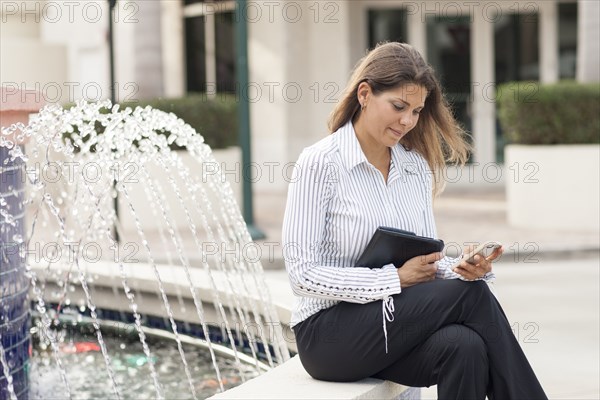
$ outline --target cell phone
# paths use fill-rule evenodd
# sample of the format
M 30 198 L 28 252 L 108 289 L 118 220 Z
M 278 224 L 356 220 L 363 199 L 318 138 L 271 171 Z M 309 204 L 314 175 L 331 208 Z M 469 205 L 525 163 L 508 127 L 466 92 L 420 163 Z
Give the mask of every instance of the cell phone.
M 475 264 L 474 256 L 478 254 L 482 255 L 483 257 L 487 257 L 503 245 L 499 242 L 493 241 L 487 241 L 478 246 L 470 252 L 466 254 L 464 254 L 462 258 L 453 265 L 452 268 L 458 267 L 462 261 L 465 261 L 472 264 Z

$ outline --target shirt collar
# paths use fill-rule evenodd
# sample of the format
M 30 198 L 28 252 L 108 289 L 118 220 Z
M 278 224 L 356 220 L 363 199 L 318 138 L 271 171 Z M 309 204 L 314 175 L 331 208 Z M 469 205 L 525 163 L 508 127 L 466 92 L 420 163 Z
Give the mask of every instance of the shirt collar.
M 357 137 L 351 119 L 337 131 L 340 151 L 340 156 L 343 164 L 348 172 L 361 163 L 366 163 L 367 161 L 366 157 L 363 152 Z
M 392 165 L 396 165 L 397 167 L 401 167 L 402 162 L 406 160 L 406 151 L 407 151 L 402 144 L 398 143 L 396 146 L 392 147 L 391 152 L 391 157 Z
M 352 170 L 355 166 L 368 161 L 361 147 L 356 135 L 352 122 L 349 121 L 339 129 L 336 133 L 338 136 L 341 160 L 347 171 Z M 403 153 L 407 152 L 401 144 L 398 144 L 391 149 L 391 164 L 400 167 L 407 156 Z

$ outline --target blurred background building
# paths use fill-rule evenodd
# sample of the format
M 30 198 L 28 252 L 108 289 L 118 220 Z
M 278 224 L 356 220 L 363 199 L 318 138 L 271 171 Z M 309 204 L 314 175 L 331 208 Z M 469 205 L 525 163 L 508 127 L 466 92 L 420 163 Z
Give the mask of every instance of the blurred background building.
M 476 150 L 473 161 L 480 163 L 502 163 L 504 140 L 496 118 L 495 86 L 508 81 L 529 80 L 549 83 L 564 79 L 576 79 L 582 82 L 599 81 L 600 2 L 596 0 L 544 1 L 412 1 L 392 0 L 314 1 L 250 1 L 240 15 L 248 21 L 249 89 L 240 91 L 236 85 L 235 24 L 238 18 L 233 1 L 170 0 L 119 0 L 114 14 L 117 100 L 182 97 L 191 92 L 201 92 L 218 99 L 219 93 L 236 93 L 250 99 L 253 161 L 261 165 L 285 165 L 296 160 L 301 149 L 327 134 L 326 123 L 328 115 L 343 90 L 351 69 L 364 53 L 381 41 L 401 41 L 414 45 L 436 69 L 458 118 L 472 135 Z M 11 1 L 1 0 L 0 77 L 2 86 L 24 90 L 37 90 L 50 102 L 70 102 L 83 98 L 94 100 L 109 98 L 108 31 L 108 1 Z M 284 174 L 275 174 L 275 180 L 257 180 L 257 188 L 279 190 L 285 186 Z

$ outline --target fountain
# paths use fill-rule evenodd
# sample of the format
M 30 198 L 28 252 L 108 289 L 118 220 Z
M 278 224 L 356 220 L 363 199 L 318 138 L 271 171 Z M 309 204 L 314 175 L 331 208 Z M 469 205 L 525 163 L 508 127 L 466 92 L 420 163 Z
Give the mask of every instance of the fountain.
M 22 175 L 22 163 L 19 159 L 0 167 L 2 185 L 9 189 L 0 191 L 0 216 L 3 220 L 0 224 L 0 239 L 2 248 L 0 254 L 0 360 L 0 395 L 5 398 L 27 397 L 28 384 L 26 365 L 29 347 L 29 316 L 27 299 L 29 288 L 24 273 L 24 266 L 14 248 L 7 246 L 14 238 L 19 239 L 23 234 L 23 211 L 21 207 L 23 196 L 19 186 Z M 7 149 L 0 146 L 0 160 L 9 159 Z M 8 392 L 8 397 L 2 392 Z
M 95 355 L 96 380 L 102 380 L 109 388 L 104 397 L 126 398 L 127 379 L 118 374 L 126 360 L 122 350 L 135 344 L 137 367 L 142 367 L 154 398 L 165 398 L 167 389 L 160 374 L 165 367 L 156 357 L 156 337 L 170 336 L 173 344 L 171 357 L 177 357 L 189 398 L 199 398 L 196 366 L 190 363 L 190 344 L 200 344 L 206 349 L 214 378 L 215 390 L 224 390 L 226 381 L 221 372 L 220 355 L 227 352 L 230 368 L 236 371 L 241 382 L 290 358 L 263 276 L 261 264 L 229 186 L 223 179 L 220 168 L 202 137 L 177 116 L 150 108 L 123 109 L 106 101 L 92 104 L 82 102 L 67 110 L 55 105 L 44 108 L 28 125 L 18 124 L 3 129 L 0 138 L 2 188 L 0 192 L 0 231 L 3 252 L 2 285 L 3 296 L 0 311 L 0 335 L 17 330 L 29 334 L 26 302 L 27 282 L 35 320 L 31 333 L 43 351 L 45 363 L 39 370 L 51 364 L 61 387 L 51 395 L 70 398 L 78 395 L 71 382 L 68 353 L 92 351 Z M 29 341 L 18 337 L 9 343 L 0 340 L 0 384 L 0 398 L 27 398 L 27 380 L 16 375 L 14 365 L 17 361 L 25 375 L 28 366 L 23 346 L 29 347 Z M 171 144 L 187 148 L 194 165 L 185 164 L 178 153 L 169 149 Z M 11 278 L 11 265 L 23 266 L 28 281 Z M 36 371 L 32 368 L 30 394 L 44 397 L 43 388 L 36 389 Z M 128 342 L 113 342 L 115 329 L 119 340 L 127 330 Z M 79 335 L 83 326 L 90 328 L 84 343 Z M 15 144 L 29 138 L 27 150 Z M 15 180 L 23 184 L 24 190 L 17 190 Z M 18 360 L 15 342 L 21 347 Z M 22 381 L 25 389 L 16 386 Z

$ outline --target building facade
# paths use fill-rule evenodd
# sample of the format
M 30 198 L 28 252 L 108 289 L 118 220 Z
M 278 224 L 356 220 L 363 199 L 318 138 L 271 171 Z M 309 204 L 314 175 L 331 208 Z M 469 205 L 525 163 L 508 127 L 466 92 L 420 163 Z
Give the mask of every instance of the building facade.
M 497 123 L 495 98 L 498 84 L 515 80 L 528 80 L 550 83 L 563 79 L 576 79 L 583 82 L 599 81 L 600 2 L 595 0 L 491 1 L 414 1 L 392 0 L 310 1 L 251 1 L 236 15 L 234 1 L 169 0 L 151 1 L 119 1 L 115 14 L 116 87 L 118 100 L 182 96 L 190 92 L 206 92 L 210 98 L 233 92 L 250 101 L 253 160 L 270 179 L 257 179 L 256 187 L 266 190 L 283 188 L 289 179 L 287 166 L 296 159 L 302 148 L 325 136 L 328 115 L 339 97 L 355 63 L 378 42 L 393 40 L 410 43 L 418 49 L 437 71 L 457 118 L 472 135 L 475 151 L 472 162 L 476 164 L 502 163 L 503 136 Z M 109 97 L 107 30 L 107 1 L 61 2 L 47 0 L 23 2 L 0 1 L 2 21 L 0 79 L 4 86 L 38 90 L 50 101 L 65 102 L 81 98 L 96 99 Z M 234 25 L 240 17 L 248 22 L 249 88 L 240 91 L 235 82 L 235 60 Z

